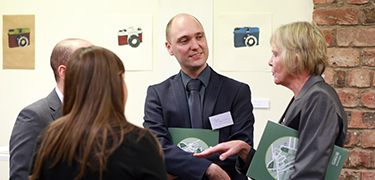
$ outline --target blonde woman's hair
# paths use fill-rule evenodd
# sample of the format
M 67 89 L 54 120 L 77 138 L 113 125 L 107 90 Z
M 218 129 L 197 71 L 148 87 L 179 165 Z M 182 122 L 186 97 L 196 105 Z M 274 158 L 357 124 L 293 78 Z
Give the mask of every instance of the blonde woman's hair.
M 271 46 L 279 47 L 282 51 L 283 63 L 285 69 L 290 73 L 295 76 L 302 73 L 306 71 L 310 74 L 314 74 L 321 75 L 324 71 L 328 63 L 327 47 L 326 43 L 325 38 L 322 32 L 316 24 L 307 22 L 294 22 L 280 27 L 274 32 L 270 40 Z M 298 56 L 298 62 L 296 62 L 296 56 Z

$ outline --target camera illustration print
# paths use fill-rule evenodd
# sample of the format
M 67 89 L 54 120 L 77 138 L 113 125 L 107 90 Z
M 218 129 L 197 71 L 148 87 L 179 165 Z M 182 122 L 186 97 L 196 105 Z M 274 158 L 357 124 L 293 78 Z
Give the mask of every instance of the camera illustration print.
M 133 48 L 135 48 L 139 47 L 139 46 L 142 41 L 142 34 L 143 32 L 141 27 L 139 27 L 136 29 L 132 26 L 127 29 L 120 29 L 117 34 L 118 38 L 118 44 L 119 46 L 128 45 Z
M 20 47 L 22 48 L 26 48 L 29 44 L 30 46 L 30 28 L 16 28 L 14 29 L 9 29 L 8 32 L 8 44 L 10 48 Z
M 246 47 L 251 47 L 258 46 L 259 44 L 259 34 L 260 32 L 258 27 L 235 27 L 233 32 L 234 34 L 234 46 L 235 48 Z

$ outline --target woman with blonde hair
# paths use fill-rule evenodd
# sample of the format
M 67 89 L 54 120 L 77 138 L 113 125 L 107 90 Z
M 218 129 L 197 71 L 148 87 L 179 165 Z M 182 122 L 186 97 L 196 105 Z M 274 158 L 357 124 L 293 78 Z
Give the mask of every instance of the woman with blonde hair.
M 68 62 L 65 75 L 65 82 L 63 110 L 63 117 L 51 123 L 39 139 L 29 179 L 51 179 L 55 180 L 60 179 L 100 179 L 163 180 L 167 179 L 162 150 L 159 143 L 152 133 L 145 129 L 137 127 L 127 121 L 124 115 L 125 105 L 127 98 L 127 89 L 124 80 L 124 74 L 125 70 L 122 61 L 112 52 L 104 48 L 94 46 L 76 50 Z
M 294 170 L 288 179 L 295 180 L 307 179 L 312 180 L 320 180 L 324 179 L 328 162 L 333 151 L 334 145 L 343 147 L 347 129 L 347 116 L 336 92 L 331 86 L 327 84 L 321 76 L 325 69 L 328 63 L 327 48 L 324 36 L 320 29 L 314 24 L 306 22 L 296 22 L 279 27 L 272 36 L 270 41 L 273 54 L 268 63 L 272 68 L 272 72 L 275 84 L 284 86 L 293 91 L 294 95 L 286 110 L 278 122 L 298 131 L 299 143 L 295 158 Z M 255 150 L 243 141 L 238 140 L 220 144 L 199 154 L 195 154 L 196 157 L 203 157 L 216 152 L 222 153 L 219 159 L 223 160 L 232 155 L 238 154 L 237 164 L 237 168 L 241 173 L 246 173 L 255 152 Z

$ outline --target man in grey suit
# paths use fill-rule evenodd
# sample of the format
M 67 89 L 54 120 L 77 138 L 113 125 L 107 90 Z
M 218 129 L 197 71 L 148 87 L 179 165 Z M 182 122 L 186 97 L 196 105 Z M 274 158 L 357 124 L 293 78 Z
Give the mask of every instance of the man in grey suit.
M 35 147 L 36 140 L 40 132 L 49 124 L 60 117 L 61 117 L 61 106 L 63 99 L 64 83 L 66 64 L 71 54 L 78 48 L 91 46 L 94 44 L 82 39 L 71 38 L 60 41 L 54 48 L 50 59 L 50 63 L 53 70 L 56 82 L 56 86 L 48 96 L 35 102 L 21 110 L 16 120 L 10 139 L 10 180 L 28 180 L 29 168 L 31 160 Z
M 168 53 L 176 58 L 180 65 L 181 71 L 177 74 L 171 77 L 159 84 L 153 85 L 148 88 L 145 106 L 144 126 L 152 131 L 157 137 L 162 146 L 165 156 L 165 161 L 169 179 L 187 179 L 191 180 L 210 179 L 220 179 L 247 180 L 247 176 L 238 174 L 234 167 L 237 156 L 233 156 L 225 161 L 220 161 L 217 154 L 207 158 L 195 158 L 192 153 L 184 151 L 172 143 L 167 129 L 171 127 L 207 129 L 212 129 L 212 125 L 209 121 L 209 117 L 224 113 L 228 115 L 226 120 L 234 122 L 219 128 L 219 142 L 223 142 L 231 140 L 242 140 L 252 146 L 253 142 L 253 131 L 254 117 L 252 112 L 253 108 L 251 102 L 251 93 L 248 85 L 218 74 L 206 63 L 209 54 L 205 33 L 201 24 L 195 17 L 187 14 L 179 14 L 170 20 L 166 29 L 167 42 L 165 43 Z M 200 95 L 200 100 L 195 104 L 190 102 L 193 96 L 194 90 L 199 91 L 194 93 Z M 190 82 L 198 82 L 198 88 L 190 88 Z M 194 108 L 198 106 L 203 108 Z

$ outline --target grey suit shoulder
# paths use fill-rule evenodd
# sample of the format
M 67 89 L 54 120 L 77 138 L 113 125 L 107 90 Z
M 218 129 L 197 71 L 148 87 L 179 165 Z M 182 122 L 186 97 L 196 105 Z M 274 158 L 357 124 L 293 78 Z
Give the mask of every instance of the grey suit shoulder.
M 34 152 L 36 140 L 41 131 L 57 118 L 61 117 L 61 102 L 55 90 L 53 90 L 48 96 L 33 103 L 29 105 L 22 109 L 18 116 L 13 128 L 10 139 L 9 147 L 10 157 L 10 180 L 21 180 L 28 179 L 29 167 L 33 152 Z

